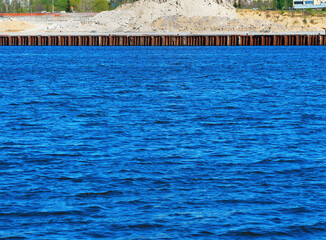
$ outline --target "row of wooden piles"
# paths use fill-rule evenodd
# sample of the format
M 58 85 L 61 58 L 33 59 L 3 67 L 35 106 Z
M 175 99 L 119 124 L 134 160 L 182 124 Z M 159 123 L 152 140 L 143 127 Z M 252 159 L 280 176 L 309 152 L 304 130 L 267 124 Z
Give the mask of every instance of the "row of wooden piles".
M 326 45 L 326 35 L 221 35 L 217 36 L 213 35 L 201 35 L 190 35 L 186 36 L 174 35 L 158 36 L 160 35 L 130 36 L 123 35 L 95 36 L 90 35 L 86 36 L 0 36 L 0 46 L 81 46 L 317 46 Z

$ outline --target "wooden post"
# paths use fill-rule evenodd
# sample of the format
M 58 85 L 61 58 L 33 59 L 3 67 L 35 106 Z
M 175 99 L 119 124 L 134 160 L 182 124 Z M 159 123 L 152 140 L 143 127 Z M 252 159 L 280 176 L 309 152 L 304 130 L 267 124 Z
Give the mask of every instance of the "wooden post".
M 253 46 L 253 36 L 249 36 L 249 45 L 252 46 Z
M 68 46 L 71 46 L 72 44 L 72 38 L 71 40 L 72 36 L 68 36 Z
M 284 38 L 284 46 L 288 46 L 289 44 L 289 36 L 287 35 L 282 37 Z

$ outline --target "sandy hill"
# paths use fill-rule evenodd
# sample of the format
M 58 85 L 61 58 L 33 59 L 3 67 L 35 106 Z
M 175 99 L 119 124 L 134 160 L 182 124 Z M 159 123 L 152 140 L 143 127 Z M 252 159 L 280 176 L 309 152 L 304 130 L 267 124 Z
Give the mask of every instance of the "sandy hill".
M 237 10 L 225 0 L 140 0 L 132 4 L 122 5 L 115 10 L 102 12 L 86 20 L 78 21 L 55 22 L 51 25 L 44 27 L 41 23 L 38 28 L 30 30 L 30 32 L 67 33 L 150 33 L 154 32 L 159 33 L 222 33 L 271 33 L 294 32 L 323 32 L 326 15 L 321 14 L 313 15 L 307 15 L 302 13 L 278 11 Z M 17 29 L 8 27 L 1 29 Z
M 49 30 L 58 31 L 79 31 L 116 32 L 141 32 L 164 31 L 182 31 L 197 30 L 201 28 L 201 24 L 210 21 L 218 22 L 219 21 L 223 23 L 232 20 L 237 19 L 237 15 L 235 10 L 226 0 L 225 2 L 218 0 L 141 0 L 132 4 L 128 4 L 121 6 L 115 10 L 103 12 L 94 17 L 76 24 L 68 23 L 55 26 Z M 181 24 L 185 23 L 187 26 L 189 21 L 196 21 L 194 25 L 189 27 L 185 26 L 174 26 L 173 23 L 178 22 Z
M 28 29 L 34 28 L 35 27 L 33 24 L 26 22 L 15 20 L 10 20 L 6 21 L 0 22 L 0 32 L 13 32 L 24 31 Z

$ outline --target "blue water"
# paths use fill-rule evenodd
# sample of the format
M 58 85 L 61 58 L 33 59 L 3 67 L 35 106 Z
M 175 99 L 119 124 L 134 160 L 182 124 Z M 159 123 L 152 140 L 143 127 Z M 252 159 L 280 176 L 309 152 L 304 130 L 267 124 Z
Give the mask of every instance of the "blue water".
M 0 55 L 0 239 L 244 239 L 326 239 L 326 77 L 325 73 L 326 47 L 1 47 Z

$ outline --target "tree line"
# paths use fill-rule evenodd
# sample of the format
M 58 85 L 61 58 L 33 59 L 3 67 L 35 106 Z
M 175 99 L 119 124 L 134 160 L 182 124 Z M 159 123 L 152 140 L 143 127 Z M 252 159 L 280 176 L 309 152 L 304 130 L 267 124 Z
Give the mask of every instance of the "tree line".
M 233 4 L 234 7 L 239 8 L 256 8 L 262 10 L 282 10 L 291 9 L 293 6 L 293 1 L 291 0 L 257 0 L 251 1 L 235 0 Z
M 111 10 L 115 8 L 121 4 L 131 3 L 137 0 L 53 0 L 54 10 L 55 12 L 59 12 L 63 11 L 68 12 L 99 12 L 104 11 Z M 42 12 L 52 12 L 52 0 L 30 0 L 29 5 L 26 0 L 25 1 L 17 0 L 0 0 L 0 13 L 19 13 Z
M 99 12 L 104 11 L 111 10 L 122 4 L 131 3 L 138 0 L 53 0 L 54 7 L 54 11 L 57 12 L 65 11 L 68 12 Z M 48 12 L 52 12 L 52 0 L 30 0 L 30 3 L 28 5 L 26 0 L 0 0 L 0 12 L 5 13 L 20 13 L 41 12 L 45 11 Z M 235 0 L 233 5 L 237 8 L 247 8 L 270 9 L 288 9 L 292 7 L 292 0 L 255 0 L 251 1 L 245 0 Z

